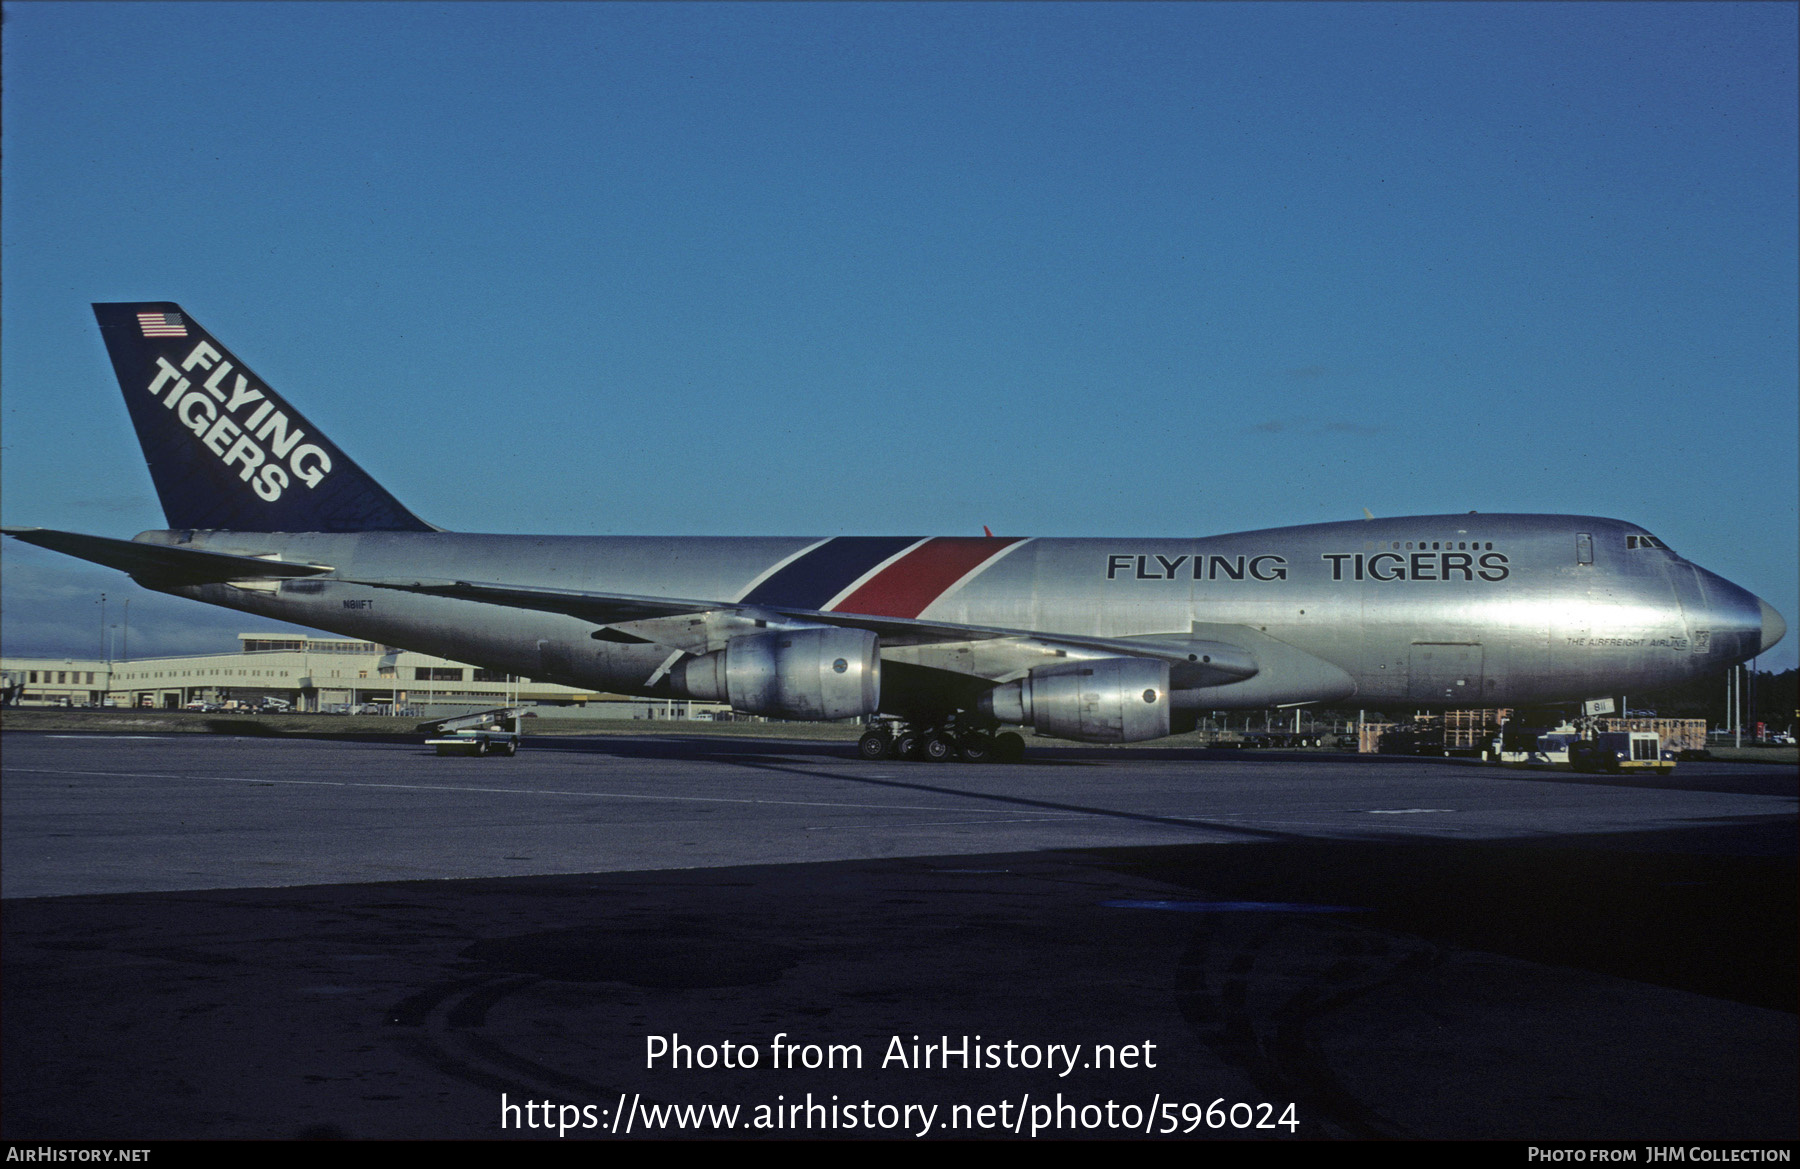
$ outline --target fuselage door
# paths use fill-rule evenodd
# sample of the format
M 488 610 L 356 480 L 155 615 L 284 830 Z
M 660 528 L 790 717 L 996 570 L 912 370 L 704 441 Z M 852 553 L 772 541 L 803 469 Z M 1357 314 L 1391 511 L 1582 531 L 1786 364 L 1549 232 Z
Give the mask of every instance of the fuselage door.
M 1480 706 L 1485 687 L 1484 666 L 1484 647 L 1477 643 L 1415 643 L 1411 646 L 1407 698 L 1422 702 Z

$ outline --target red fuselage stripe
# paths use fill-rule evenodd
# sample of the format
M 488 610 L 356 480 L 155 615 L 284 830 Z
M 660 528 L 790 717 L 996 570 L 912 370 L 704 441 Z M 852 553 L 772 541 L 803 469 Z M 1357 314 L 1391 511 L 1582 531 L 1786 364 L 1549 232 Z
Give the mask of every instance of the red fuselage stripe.
M 832 608 L 838 612 L 914 619 L 968 573 L 1023 538 L 941 537 L 928 540 L 877 574 Z

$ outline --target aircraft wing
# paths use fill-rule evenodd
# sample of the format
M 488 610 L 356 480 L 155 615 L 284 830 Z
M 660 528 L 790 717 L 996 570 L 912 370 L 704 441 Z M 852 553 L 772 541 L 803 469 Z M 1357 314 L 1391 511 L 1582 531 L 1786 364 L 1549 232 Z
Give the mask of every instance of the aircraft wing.
M 7 526 L 0 531 L 19 540 L 126 572 L 134 578 L 148 578 L 160 583 L 191 584 L 243 581 L 262 581 L 320 575 L 334 571 L 331 566 L 286 562 L 258 556 L 242 556 L 40 528 Z
M 650 619 L 704 613 L 722 608 L 718 602 L 591 592 L 442 579 L 345 579 L 345 583 L 481 602 L 561 614 L 607 626 Z
M 895 655 L 919 665 L 1006 681 L 1057 658 L 1138 657 L 1170 662 L 1173 675 L 1183 687 L 1220 685 L 1249 678 L 1260 672 L 1255 656 L 1236 643 L 1175 634 L 1142 638 L 1104 638 L 734 602 L 650 597 L 455 580 L 359 579 L 348 583 L 562 614 L 604 626 L 593 636 L 603 640 L 654 642 L 699 655 L 720 648 L 730 637 L 760 628 L 826 625 L 868 630 L 880 637 L 884 650 L 915 651 Z

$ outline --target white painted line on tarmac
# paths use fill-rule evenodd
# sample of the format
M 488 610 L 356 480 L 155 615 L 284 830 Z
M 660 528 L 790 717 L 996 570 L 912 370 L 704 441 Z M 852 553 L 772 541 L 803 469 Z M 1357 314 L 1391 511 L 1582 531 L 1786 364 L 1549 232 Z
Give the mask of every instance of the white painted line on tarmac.
M 1408 815 L 1413 814 L 1442 813 L 1454 813 L 1456 809 L 1430 808 L 1411 808 L 1407 809 L 1375 809 L 1363 810 L 1364 814 Z
M 996 819 L 977 819 L 942 821 L 910 821 L 901 823 L 887 822 L 868 824 L 828 825 L 805 825 L 805 831 L 825 831 L 871 829 L 891 830 L 900 827 L 908 828 L 930 826 L 953 826 L 1026 823 L 1064 823 L 1074 820 L 1089 820 L 1100 818 L 1102 813 Z
M 84 775 L 109 777 L 252 784 L 432 791 L 459 793 L 536 795 L 663 802 L 709 803 L 861 809 L 874 810 L 911 810 L 941 813 L 947 809 L 943 805 L 921 806 L 755 798 L 703 797 L 547 789 L 511 789 L 484 787 L 343 781 L 315 781 L 253 777 L 239 777 L 38 768 L 8 768 L 11 772 L 62 775 Z

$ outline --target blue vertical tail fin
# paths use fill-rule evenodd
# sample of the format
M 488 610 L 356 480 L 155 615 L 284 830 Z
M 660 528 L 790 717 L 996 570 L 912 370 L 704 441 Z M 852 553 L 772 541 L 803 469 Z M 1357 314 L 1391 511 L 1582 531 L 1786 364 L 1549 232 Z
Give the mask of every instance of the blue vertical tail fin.
M 437 530 L 415 516 L 175 303 L 94 304 L 95 313 L 170 528 L 297 532 L 426 531 Z

